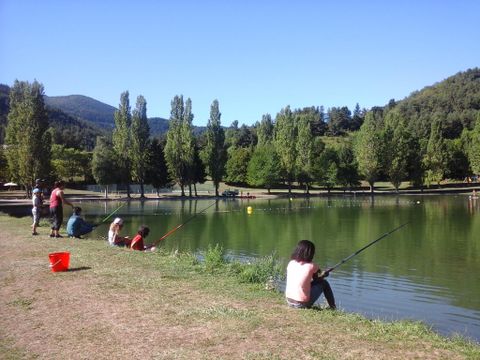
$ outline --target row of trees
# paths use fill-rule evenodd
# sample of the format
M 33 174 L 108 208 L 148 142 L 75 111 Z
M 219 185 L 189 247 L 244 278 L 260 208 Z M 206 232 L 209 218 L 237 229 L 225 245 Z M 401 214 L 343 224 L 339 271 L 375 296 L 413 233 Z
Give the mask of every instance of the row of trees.
M 221 115 L 217 99 L 212 104 L 209 119 L 201 150 L 198 138 L 193 135 L 193 115 L 191 98 L 184 101 L 183 96 L 175 96 L 171 103 L 170 125 L 164 141 L 150 138 L 147 116 L 146 100 L 141 96 L 137 97 L 136 107 L 131 115 L 128 92 L 124 92 L 121 96 L 119 110 L 114 113 L 115 127 L 110 144 L 110 139 L 100 137 L 93 152 L 92 171 L 97 183 L 104 185 L 118 182 L 126 185 L 127 191 L 127 196 L 130 196 L 129 185 L 132 180 L 140 185 L 141 197 L 144 197 L 144 183 L 152 184 L 156 189 L 169 186 L 174 182 L 181 187 L 181 196 L 185 196 L 185 187 L 189 187 L 189 194 L 192 195 L 192 185 L 197 196 L 196 184 L 206 182 L 206 171 L 214 183 L 217 197 L 220 183 L 224 174 L 223 168 L 226 158 L 224 143 L 226 138 L 220 122 Z
M 405 115 L 405 111 L 392 100 L 385 108 L 374 108 L 367 112 L 357 105 L 352 117 L 347 107 L 329 109 L 327 126 L 324 118 L 323 109 L 314 107 L 293 110 L 288 106 L 281 110 L 274 119 L 267 113 L 253 127 L 239 126 L 237 121 L 225 130 L 221 125 L 221 116 L 218 100 L 213 101 L 206 131 L 200 135 L 194 136 L 192 101 L 176 95 L 171 102 L 169 129 L 164 139 L 152 139 L 147 120 L 147 102 L 143 96 L 138 96 L 134 110 L 131 110 L 128 91 L 121 94 L 119 107 L 114 116 L 115 127 L 111 136 L 98 137 L 93 153 L 53 144 L 43 101 L 43 86 L 36 81 L 32 84 L 16 81 L 10 92 L 10 111 L 8 115 L 5 156 L 11 179 L 28 187 L 38 178 L 49 178 L 53 173 L 63 178 L 92 175 L 97 184 L 106 185 L 115 183 L 125 185 L 129 197 L 129 183 L 134 182 L 139 184 L 144 197 L 144 184 L 151 184 L 157 189 L 179 184 L 183 196 L 187 187 L 190 195 L 197 193 L 196 184 L 205 182 L 207 175 L 213 181 L 217 196 L 222 181 L 234 184 L 271 188 L 284 183 L 290 191 L 294 183 L 303 186 L 307 194 L 314 183 L 329 190 L 336 186 L 351 188 L 359 185 L 361 179 L 369 182 L 372 192 L 376 181 L 389 180 L 397 190 L 402 182 L 408 180 L 418 187 L 438 183 L 446 177 L 458 178 L 480 173 L 480 113 L 476 114 L 475 127 L 471 130 L 464 128 L 459 138 L 451 139 L 446 137 L 443 115 L 434 116 L 427 136 L 419 134 L 413 122 Z M 326 132 L 342 136 L 325 137 Z

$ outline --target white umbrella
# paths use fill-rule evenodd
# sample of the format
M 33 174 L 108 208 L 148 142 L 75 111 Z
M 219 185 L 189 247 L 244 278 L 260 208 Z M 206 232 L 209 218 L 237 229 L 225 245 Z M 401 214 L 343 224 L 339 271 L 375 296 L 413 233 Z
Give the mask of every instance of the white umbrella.
M 18 186 L 18 184 L 11 182 L 7 182 L 9 183 L 5 183 L 4 186 Z

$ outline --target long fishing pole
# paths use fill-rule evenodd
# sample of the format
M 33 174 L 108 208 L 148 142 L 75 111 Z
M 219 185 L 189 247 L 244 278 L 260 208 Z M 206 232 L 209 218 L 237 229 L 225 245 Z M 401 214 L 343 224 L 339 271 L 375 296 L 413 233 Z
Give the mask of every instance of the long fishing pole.
M 209 208 L 216 204 L 219 200 L 218 198 L 217 200 L 202 210 L 196 213 L 184 222 L 178 225 L 174 228 L 169 231 L 159 239 L 152 243 L 155 245 L 182 227 L 190 221 L 194 219 L 196 216 L 205 211 Z
M 355 252 L 347 257 L 343 259 L 332 267 L 328 268 L 325 272 L 327 274 L 332 271 L 346 262 L 366 249 L 382 239 L 388 236 L 394 232 L 401 229 L 402 228 L 408 224 L 410 222 L 407 222 L 393 229 L 386 233 L 381 236 Z
M 125 205 L 126 205 L 127 201 L 124 202 L 111 213 L 100 222 L 99 224 L 101 224 L 107 220 L 108 219 Z

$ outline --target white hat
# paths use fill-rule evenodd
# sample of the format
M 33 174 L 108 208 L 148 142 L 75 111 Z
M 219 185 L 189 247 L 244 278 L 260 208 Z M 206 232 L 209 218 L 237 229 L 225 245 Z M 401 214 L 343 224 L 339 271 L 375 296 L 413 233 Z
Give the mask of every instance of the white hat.
M 34 189 L 33 190 L 33 194 L 41 192 L 40 191 L 40 189 L 36 188 Z
M 118 218 L 115 218 L 113 222 L 114 224 L 123 225 L 123 220 L 121 218 L 117 217 Z

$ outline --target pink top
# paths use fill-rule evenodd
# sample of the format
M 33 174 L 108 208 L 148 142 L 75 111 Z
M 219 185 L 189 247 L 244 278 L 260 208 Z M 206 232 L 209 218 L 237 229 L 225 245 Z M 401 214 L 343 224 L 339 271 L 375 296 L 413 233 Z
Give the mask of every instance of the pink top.
M 49 207 L 52 208 L 62 204 L 61 199 L 58 195 L 57 193 L 60 189 L 59 188 L 55 188 L 52 192 L 50 198 L 50 200 Z
M 295 260 L 291 260 L 287 267 L 287 274 L 285 296 L 290 299 L 301 302 L 306 302 L 310 300 L 311 282 L 315 273 L 319 270 L 319 266 L 314 263 L 299 262 Z

